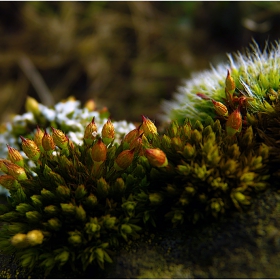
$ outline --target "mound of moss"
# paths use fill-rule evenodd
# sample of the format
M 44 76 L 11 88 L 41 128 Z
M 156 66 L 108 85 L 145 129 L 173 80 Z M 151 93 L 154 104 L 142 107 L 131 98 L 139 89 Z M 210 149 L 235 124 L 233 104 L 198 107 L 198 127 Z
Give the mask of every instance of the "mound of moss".
M 236 261 L 241 272 L 233 275 L 247 277 L 278 276 L 275 260 L 278 255 L 278 222 L 274 221 L 278 213 L 278 203 L 279 155 L 278 127 L 279 121 L 279 100 L 276 85 L 276 73 L 268 71 L 267 87 L 260 93 L 252 94 L 252 90 L 243 81 L 243 77 L 235 76 L 228 70 L 223 83 L 223 97 L 220 101 L 204 93 L 197 93 L 197 100 L 201 101 L 201 112 L 212 112 L 202 120 L 189 118 L 173 120 L 159 133 L 154 123 L 143 115 L 142 122 L 122 137 L 119 127 L 109 119 L 101 124 L 96 122 L 94 116 L 81 130 L 83 134 L 79 143 L 70 138 L 71 126 L 67 126 L 68 132 L 63 131 L 64 127 L 45 120 L 35 101 L 30 104 L 30 113 L 44 126 L 42 131 L 39 125 L 31 131 L 27 131 L 25 126 L 12 126 L 13 135 L 19 135 L 22 152 L 7 144 L 8 154 L 7 159 L 0 159 L 0 169 L 5 174 L 0 176 L 0 184 L 10 192 L 7 201 L 0 205 L 0 251 L 20 266 L 14 271 L 3 268 L 2 275 L 27 275 L 33 277 L 34 273 L 43 277 L 62 275 L 70 268 L 77 277 L 138 277 L 142 278 L 211 277 L 228 277 L 234 269 L 224 270 L 224 260 L 229 259 L 233 266 Z M 263 255 L 272 252 L 270 272 L 261 269 L 266 263 Z M 260 256 L 258 269 L 251 264 L 253 254 Z M 249 268 L 243 270 L 237 256 L 246 255 L 242 258 Z M 259 79 L 263 86 L 266 80 L 262 75 Z M 73 111 L 68 117 L 75 116 Z

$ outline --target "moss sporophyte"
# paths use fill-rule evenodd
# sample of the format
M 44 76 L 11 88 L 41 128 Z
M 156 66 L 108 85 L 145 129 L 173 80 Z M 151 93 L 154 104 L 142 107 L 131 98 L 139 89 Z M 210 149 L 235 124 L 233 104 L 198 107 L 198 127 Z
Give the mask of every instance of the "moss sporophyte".
M 152 121 L 142 115 L 142 123 L 137 127 L 124 123 L 111 121 L 106 110 L 90 113 L 87 108 L 80 109 L 80 118 L 75 114 L 77 103 L 73 100 L 60 103 L 55 109 L 60 118 L 55 118 L 54 109 L 47 108 L 33 100 L 28 103 L 29 115 L 15 121 L 7 128 L 12 142 L 7 146 L 9 158 L 0 160 L 0 167 L 4 175 L 0 175 L 0 184 L 9 191 L 8 203 L 0 205 L 0 251 L 7 254 L 14 254 L 22 266 L 31 270 L 37 266 L 41 267 L 47 276 L 54 267 L 62 268 L 66 264 L 74 269 L 87 269 L 89 265 L 97 264 L 102 268 L 113 260 L 112 249 L 116 250 L 124 243 L 138 238 L 142 230 L 160 223 L 184 226 L 219 219 L 236 211 L 247 211 L 253 199 L 270 187 L 278 187 L 279 142 L 280 105 L 279 100 L 279 50 L 278 45 L 269 52 L 260 53 L 258 49 L 246 56 L 238 55 L 236 62 L 231 59 L 231 67 L 221 67 L 203 75 L 186 85 L 186 92 L 176 101 L 165 128 L 160 133 Z M 65 104 L 71 107 L 64 108 Z

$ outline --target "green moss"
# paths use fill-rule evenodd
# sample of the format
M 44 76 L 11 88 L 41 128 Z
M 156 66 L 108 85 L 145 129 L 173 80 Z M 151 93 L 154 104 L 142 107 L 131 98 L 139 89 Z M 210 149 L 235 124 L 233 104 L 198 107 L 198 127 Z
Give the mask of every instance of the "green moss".
M 152 233 L 155 226 L 161 229 L 180 227 L 193 228 L 185 234 L 193 235 L 196 230 L 202 231 L 208 227 L 206 241 L 202 235 L 191 244 L 182 245 L 186 252 L 181 256 L 191 258 L 190 262 L 195 261 L 197 252 L 201 249 L 200 265 L 213 269 L 208 257 L 211 251 L 200 246 L 216 241 L 217 229 L 212 225 L 221 226 L 235 217 L 242 220 L 251 210 L 251 205 L 263 195 L 278 188 L 276 181 L 279 176 L 279 156 L 275 156 L 280 149 L 278 128 L 280 119 L 278 97 L 262 99 L 263 90 L 252 98 L 243 82 L 237 83 L 238 73 L 233 72 L 232 77 L 229 71 L 224 83 L 225 99 L 219 103 L 202 94 L 203 102 L 210 102 L 213 113 L 213 119 L 209 116 L 202 121 L 185 119 L 182 123 L 173 120 L 160 134 L 152 121 L 143 116 L 141 125 L 131 131 L 120 141 L 116 141 L 114 124 L 108 121 L 103 126 L 101 134 L 96 133 L 97 129 L 93 120 L 85 126 L 82 144 L 73 143 L 61 130 L 52 129 L 52 133 L 41 133 L 38 128 L 33 142 L 22 137 L 22 148 L 27 158 L 22 166 L 17 165 L 14 149 L 9 149 L 9 159 L 0 159 L 0 168 L 6 175 L 0 176 L 1 184 L 8 189 L 11 195 L 0 208 L 0 220 L 2 224 L 0 232 L 0 247 L 2 253 L 15 254 L 15 260 L 31 274 L 41 268 L 40 275 L 45 277 L 70 266 L 77 275 L 82 271 L 90 275 L 92 267 L 96 270 L 94 278 L 102 274 L 97 267 L 103 269 L 111 265 L 116 257 L 115 253 L 127 248 L 128 252 L 139 251 L 133 246 L 145 242 L 148 247 L 153 243 L 153 235 L 142 240 L 141 235 L 144 229 Z M 142 267 L 132 275 L 149 278 L 166 277 L 176 277 L 178 270 L 182 269 L 181 276 L 205 276 L 206 271 L 198 272 L 190 271 L 179 263 L 168 264 L 167 259 L 172 260 L 174 252 L 172 246 L 167 248 L 162 257 L 156 257 L 154 264 L 149 261 L 156 253 L 148 250 L 146 261 L 142 260 Z M 264 221 L 254 226 L 252 235 L 268 235 L 277 243 L 278 226 Z M 264 77 L 260 77 L 260 82 L 263 87 L 273 79 L 274 75 L 268 82 Z M 246 261 L 250 261 L 251 251 L 246 251 Z M 248 93 L 240 93 L 240 83 Z M 155 244 L 156 252 L 161 249 Z M 214 270 L 209 274 L 216 275 Z
M 279 229 L 279 193 L 270 189 L 255 198 L 250 209 L 245 213 L 236 212 L 231 216 L 219 221 L 210 223 L 206 221 L 202 224 L 191 227 L 182 226 L 172 229 L 158 226 L 153 232 L 157 238 L 151 239 L 149 235 L 143 236 L 144 239 L 134 243 L 134 251 L 122 252 L 115 258 L 115 263 L 107 274 L 107 278 L 142 278 L 146 277 L 163 278 L 231 278 L 278 278 L 280 273 L 278 262 L 280 250 L 278 233 Z M 147 242 L 150 238 L 151 243 Z
M 7 253 L 15 252 L 24 267 L 32 269 L 38 264 L 47 275 L 56 267 L 63 267 L 67 262 L 75 270 L 80 268 L 84 269 L 96 262 L 102 269 L 106 262 L 112 263 L 111 249 L 117 248 L 120 243 L 139 238 L 139 233 L 144 226 L 161 223 L 165 218 L 175 225 L 219 218 L 228 212 L 247 210 L 253 196 L 268 187 L 269 169 L 267 165 L 268 149 L 264 144 L 260 145 L 252 138 L 252 128 L 248 128 L 245 133 L 234 138 L 228 137 L 218 120 L 204 127 L 199 121 L 193 127 L 187 122 L 181 126 L 174 122 L 166 131 L 165 136 L 158 135 L 156 128 L 146 117 L 141 126 L 145 130 L 144 134 L 137 128 L 140 146 L 137 152 L 133 152 L 133 158 L 124 152 L 121 163 L 128 161 L 124 169 L 115 169 L 115 161 L 124 150 L 124 144 L 108 144 L 96 151 L 96 144 L 101 141 L 96 139 L 90 144 L 76 145 L 70 141 L 65 149 L 53 148 L 53 152 L 47 151 L 40 152 L 39 158 L 35 160 L 36 166 L 31 168 L 25 167 L 25 177 L 19 181 L 17 187 L 9 189 L 11 195 L 7 206 L 3 208 L 0 218 L 4 224 L 0 233 L 2 250 Z M 18 167 L 4 160 L 2 170 L 8 174 L 1 177 L 4 186 L 10 175 L 19 176 Z M 97 153 L 105 153 L 101 162 L 94 161 Z M 34 149 L 39 153 L 31 142 L 26 151 Z M 94 147 L 94 157 L 90 156 Z
M 198 119 L 203 122 L 207 116 L 215 117 L 215 114 L 211 101 L 199 98 L 197 94 L 205 95 L 210 99 L 223 103 L 226 99 L 226 105 L 232 108 L 232 97 L 229 101 L 229 95 L 246 98 L 246 105 L 248 113 L 273 113 L 272 103 L 278 99 L 279 91 L 279 75 L 278 66 L 280 58 L 279 55 L 279 43 L 272 44 L 264 50 L 260 50 L 256 42 L 253 42 L 251 48 L 243 55 L 239 53 L 232 55 L 228 55 L 229 59 L 228 63 L 218 65 L 215 69 L 194 74 L 192 79 L 188 80 L 172 101 L 166 101 L 163 105 L 163 110 L 164 114 L 163 119 L 167 121 L 176 120 L 181 124 L 187 116 L 193 123 Z M 236 88 L 231 92 L 230 86 L 228 92 L 225 91 L 226 84 L 230 85 L 226 78 L 228 70 Z

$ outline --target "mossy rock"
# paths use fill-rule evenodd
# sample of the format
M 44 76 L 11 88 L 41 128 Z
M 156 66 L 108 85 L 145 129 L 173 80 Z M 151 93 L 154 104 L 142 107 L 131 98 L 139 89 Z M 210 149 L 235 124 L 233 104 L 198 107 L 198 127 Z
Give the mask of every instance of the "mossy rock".
M 162 229 L 158 229 L 155 235 L 150 235 L 146 237 L 146 241 L 142 241 L 132 246 L 130 251 L 123 251 L 120 255 L 116 257 L 115 263 L 110 269 L 106 277 L 109 278 L 280 278 L 279 260 L 280 256 L 280 197 L 279 193 L 272 190 L 268 190 L 257 198 L 254 202 L 251 209 L 248 213 L 236 213 L 231 217 L 219 222 L 204 226 L 202 223 L 194 228 Z
M 94 266 L 89 267 L 86 272 L 70 272 L 66 267 L 62 270 L 54 270 L 47 278 L 183 278 L 280 278 L 280 272 L 279 264 L 280 252 L 280 194 L 273 190 L 269 189 L 253 201 L 251 209 L 246 213 L 236 213 L 219 222 L 208 224 L 199 224 L 194 227 L 168 228 L 158 227 L 152 231 L 142 233 L 140 238 L 124 245 L 120 251 L 115 252 L 114 263 L 106 265 L 105 270 L 101 271 Z M 30 273 L 17 267 L 13 260 L 13 256 L 1 257 L 1 278 L 42 278 L 40 270 L 36 270 Z

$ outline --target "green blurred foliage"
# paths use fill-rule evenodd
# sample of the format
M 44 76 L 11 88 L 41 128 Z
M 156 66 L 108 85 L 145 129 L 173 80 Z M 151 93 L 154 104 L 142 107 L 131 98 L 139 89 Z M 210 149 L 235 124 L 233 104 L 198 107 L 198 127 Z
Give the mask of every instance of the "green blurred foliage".
M 209 62 L 215 64 L 227 58 L 223 53 L 239 50 L 247 46 L 253 37 L 262 47 L 267 39 L 272 40 L 278 39 L 280 6 L 279 2 L 233 2 L 229 1 L 217 2 L 175 2 L 169 1 L 157 2 L 40 2 L 0 2 L 0 89 L 1 93 L 0 112 L 0 121 L 9 120 L 11 114 L 22 113 L 26 96 L 31 95 L 47 105 L 51 105 L 71 95 L 84 102 L 93 98 L 99 107 L 107 106 L 115 120 L 125 119 L 138 122 L 139 115 L 143 114 L 155 119 L 160 111 L 160 101 L 171 97 L 184 78 L 188 78 L 191 72 L 209 67 Z

